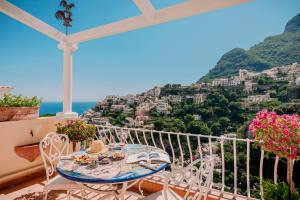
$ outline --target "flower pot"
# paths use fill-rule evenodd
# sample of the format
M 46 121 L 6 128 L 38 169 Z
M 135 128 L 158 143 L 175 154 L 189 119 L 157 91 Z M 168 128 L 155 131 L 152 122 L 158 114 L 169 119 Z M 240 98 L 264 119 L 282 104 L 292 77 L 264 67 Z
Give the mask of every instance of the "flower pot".
M 3 121 L 12 121 L 23 120 L 34 119 L 39 117 L 39 107 L 37 106 L 35 107 L 0 107 L 0 122 Z
M 23 158 L 29 161 L 29 162 L 33 162 L 40 154 L 39 143 L 33 143 L 35 144 L 30 144 L 26 145 L 18 146 L 15 147 L 15 151 L 18 156 Z

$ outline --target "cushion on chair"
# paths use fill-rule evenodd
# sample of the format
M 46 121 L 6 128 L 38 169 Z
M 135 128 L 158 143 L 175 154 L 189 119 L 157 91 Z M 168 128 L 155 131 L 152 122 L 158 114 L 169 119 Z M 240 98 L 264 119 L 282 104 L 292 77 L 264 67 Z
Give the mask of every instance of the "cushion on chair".
M 45 185 L 45 190 L 59 190 L 76 189 L 81 189 L 82 187 L 81 185 L 75 182 L 64 178 L 59 175 L 57 175 L 48 181 Z
M 157 192 L 145 197 L 143 200 L 165 200 L 163 194 L 163 190 L 158 192 Z M 167 196 L 168 200 L 183 200 L 183 198 L 177 194 L 177 193 L 170 189 L 168 189 L 167 192 Z

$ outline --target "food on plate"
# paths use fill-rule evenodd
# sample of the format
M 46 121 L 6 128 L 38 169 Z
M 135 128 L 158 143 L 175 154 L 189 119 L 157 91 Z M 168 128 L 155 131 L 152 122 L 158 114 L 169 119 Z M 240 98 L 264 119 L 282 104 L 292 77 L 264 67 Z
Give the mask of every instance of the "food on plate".
M 75 158 L 75 162 L 76 162 L 80 164 L 87 164 L 93 160 L 94 160 L 94 159 L 87 155 L 81 155 Z
M 123 159 L 123 157 L 121 153 L 122 152 L 113 152 L 112 157 L 113 160 L 119 160 Z

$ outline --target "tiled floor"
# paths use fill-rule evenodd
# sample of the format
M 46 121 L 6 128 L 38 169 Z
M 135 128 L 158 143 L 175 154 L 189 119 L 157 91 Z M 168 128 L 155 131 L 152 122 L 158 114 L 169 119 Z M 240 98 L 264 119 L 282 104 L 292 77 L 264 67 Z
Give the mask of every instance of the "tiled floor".
M 40 177 L 34 178 L 31 180 L 26 180 L 26 182 L 4 189 L 0 190 L 0 200 L 43 200 L 43 194 L 42 194 L 44 183 L 45 185 L 45 180 L 44 175 Z M 248 198 L 239 196 L 235 197 L 229 193 L 223 193 L 223 195 L 220 191 L 214 190 L 210 193 L 208 200 L 213 200 L 245 200 Z M 48 200 L 67 200 L 65 191 L 54 191 L 49 193 Z M 99 199 L 103 195 L 98 195 L 94 193 L 87 192 L 86 199 L 95 200 Z M 80 200 L 81 198 L 80 192 L 76 192 L 72 195 L 71 200 Z M 147 179 L 154 183 L 161 182 L 160 178 L 156 177 L 151 177 L 153 178 Z M 126 195 L 126 200 L 137 200 L 137 197 L 132 195 Z M 151 184 L 147 186 L 153 190 Z M 114 198 L 107 198 L 107 200 L 111 200 Z M 101 187 L 106 187 L 105 185 Z
M 42 200 L 43 198 L 43 192 L 42 194 L 44 184 L 45 182 L 43 177 L 39 177 L 29 181 L 27 181 L 23 183 L 1 190 L 0 191 L 0 200 Z M 48 200 L 60 200 L 67 199 L 65 191 L 52 191 L 54 192 L 50 192 L 48 196 Z M 86 200 L 87 199 L 94 200 L 98 199 L 103 195 L 98 195 L 94 193 L 87 192 Z M 80 200 L 81 198 L 80 192 L 76 192 L 72 195 L 71 200 Z M 130 195 L 126 195 L 126 200 L 134 200 L 138 199 L 137 197 Z M 112 199 L 114 198 L 108 198 L 108 200 Z

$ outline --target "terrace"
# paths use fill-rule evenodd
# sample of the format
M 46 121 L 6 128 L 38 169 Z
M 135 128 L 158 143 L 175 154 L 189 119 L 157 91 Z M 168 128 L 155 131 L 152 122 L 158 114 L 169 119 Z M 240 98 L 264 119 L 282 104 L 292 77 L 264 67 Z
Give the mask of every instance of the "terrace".
M 263 192 L 261 185 L 264 176 L 263 172 L 264 162 L 264 151 L 252 148 L 253 141 L 248 139 L 241 139 L 225 137 L 219 137 L 194 134 L 167 132 L 142 129 L 126 128 L 96 125 L 98 130 L 98 136 L 108 141 L 112 136 L 117 143 L 119 140 L 117 132 L 124 131 L 129 134 L 126 143 L 131 144 L 141 144 L 158 147 L 168 152 L 172 160 L 180 160 L 185 163 L 193 160 L 195 156 L 202 157 L 213 154 L 217 156 L 213 184 L 209 194 L 209 199 L 253 199 L 258 198 L 259 193 Z M 28 198 L 38 199 L 42 197 L 43 186 L 45 182 L 44 168 L 41 161 L 40 157 L 30 161 L 20 157 L 15 152 L 15 147 L 21 145 L 39 141 L 46 133 L 55 131 L 54 124 L 62 120 L 53 117 L 30 120 L 2 122 L 0 127 L 2 133 L 11 133 L 8 140 L 1 140 L 0 145 L 5 147 L 1 153 L 2 164 L 1 165 L 1 198 L 8 199 L 20 199 L 24 195 Z M 152 193 L 158 191 L 162 188 L 162 178 L 159 176 L 153 176 L 145 179 L 141 185 L 146 194 Z M 277 180 L 278 157 L 276 161 L 271 163 L 275 165 L 273 169 L 269 161 L 267 165 L 271 170 L 267 176 L 274 173 L 274 180 Z M 65 197 L 65 192 L 54 192 L 49 193 L 56 198 Z M 100 196 L 91 193 L 87 196 L 91 199 L 96 199 Z M 249 158 L 251 154 L 257 155 L 257 159 L 253 160 Z M 173 185 L 179 192 L 185 188 Z M 77 194 L 74 194 L 74 199 L 81 197 Z M 30 134 L 30 130 L 33 130 L 33 135 Z M 241 150 L 246 148 L 246 152 Z M 135 198 L 129 196 L 128 199 Z
M 203 1 L 191 0 L 165 8 L 156 10 L 149 0 L 133 0 L 142 15 L 133 17 L 101 26 L 69 35 L 63 33 L 27 12 L 4 0 L 0 0 L 0 12 L 5 14 L 53 39 L 59 43 L 58 47 L 63 51 L 64 61 L 64 75 L 63 111 L 55 117 L 49 117 L 18 121 L 0 122 L 0 131 L 5 140 L 0 140 L 1 151 L 0 156 L 1 160 L 0 173 L 0 199 L 42 199 L 42 193 L 45 182 L 44 166 L 35 146 L 47 133 L 56 131 L 55 124 L 70 119 L 77 118 L 78 114 L 72 111 L 72 53 L 78 49 L 78 44 L 87 41 L 101 38 L 133 30 L 164 23 L 182 18 L 248 2 L 248 0 L 229 0 L 223 1 L 215 0 Z M 212 186 L 209 190 L 209 199 L 250 199 L 263 198 L 262 182 L 264 175 L 264 150 L 251 148 L 254 141 L 247 139 L 242 139 L 223 137 L 207 136 L 199 134 L 178 133 L 139 129 L 134 129 L 106 126 L 97 126 L 98 132 L 98 137 L 108 140 L 113 137 L 116 142 L 120 140 L 117 133 L 123 131 L 128 133 L 127 144 L 140 144 L 158 147 L 168 152 L 172 161 L 191 162 L 196 156 L 201 158 L 207 155 L 217 155 L 214 177 Z M 158 174 L 145 179 L 141 186 L 145 193 L 147 195 L 162 189 L 162 178 Z M 268 162 L 268 166 L 272 165 L 269 175 L 273 173 L 273 179 L 277 182 L 277 171 L 279 159 L 277 156 L 274 162 Z M 62 199 L 66 198 L 63 191 L 51 192 L 48 199 Z M 180 195 L 186 188 L 180 185 L 171 185 Z M 89 191 L 85 199 L 97 199 L 101 197 Z M 81 195 L 77 191 L 70 199 L 80 199 Z M 257 154 L 257 160 L 250 160 L 251 154 Z M 136 199 L 135 195 L 127 195 L 125 199 Z M 138 190 L 138 186 L 131 188 L 132 191 Z

